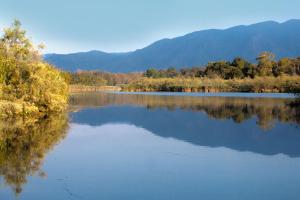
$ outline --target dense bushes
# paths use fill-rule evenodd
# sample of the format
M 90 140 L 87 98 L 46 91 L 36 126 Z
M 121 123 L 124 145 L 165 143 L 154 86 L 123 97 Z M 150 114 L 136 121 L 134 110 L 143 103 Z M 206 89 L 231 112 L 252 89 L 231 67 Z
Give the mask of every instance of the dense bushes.
M 51 112 L 59 112 L 65 109 L 67 102 L 68 87 L 65 79 L 57 69 L 42 61 L 39 52 L 26 37 L 25 32 L 20 26 L 20 22 L 16 21 L 10 28 L 4 30 L 4 34 L 0 41 L 0 117 L 6 117 L 18 115 L 26 116 L 37 115 L 44 115 Z

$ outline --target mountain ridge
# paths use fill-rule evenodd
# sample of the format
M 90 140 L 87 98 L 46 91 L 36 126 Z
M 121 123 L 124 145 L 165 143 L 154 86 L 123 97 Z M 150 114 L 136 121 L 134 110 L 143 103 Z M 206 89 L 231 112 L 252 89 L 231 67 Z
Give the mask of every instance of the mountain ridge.
M 277 58 L 288 57 L 295 57 L 300 55 L 300 19 L 292 19 L 282 23 L 274 21 L 269 21 L 261 22 L 249 25 L 241 25 L 235 26 L 225 29 L 211 29 L 196 31 L 174 38 L 165 38 L 154 42 L 146 47 L 129 52 L 115 53 L 109 53 L 96 50 L 66 54 L 45 54 L 44 59 L 48 62 L 55 65 L 60 68 L 68 71 L 85 70 L 100 70 L 114 72 L 125 72 L 142 71 L 151 67 L 160 69 L 171 67 L 180 68 L 184 67 L 201 66 L 211 61 L 226 60 L 231 60 L 235 57 L 240 56 L 254 63 L 258 54 L 264 51 L 270 51 L 276 54 Z

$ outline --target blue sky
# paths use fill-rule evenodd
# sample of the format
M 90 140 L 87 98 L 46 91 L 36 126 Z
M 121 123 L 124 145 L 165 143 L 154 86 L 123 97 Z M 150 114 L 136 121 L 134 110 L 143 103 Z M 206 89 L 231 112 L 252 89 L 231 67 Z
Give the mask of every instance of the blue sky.
M 28 31 L 28 35 L 33 39 L 35 43 L 44 43 L 47 48 L 44 53 L 51 52 L 62 53 L 93 50 L 101 50 L 109 52 L 120 52 L 134 50 L 145 46 L 159 39 L 176 37 L 191 32 L 211 28 L 225 28 L 236 25 L 245 24 L 249 24 L 269 20 L 273 20 L 281 22 L 291 19 L 300 19 L 300 0 L 146 0 L 86 0 L 82 1 L 78 0 L 26 0 L 22 1 L 18 0 L 0 0 L 0 29 L 10 24 L 14 18 L 21 20 L 24 28 Z

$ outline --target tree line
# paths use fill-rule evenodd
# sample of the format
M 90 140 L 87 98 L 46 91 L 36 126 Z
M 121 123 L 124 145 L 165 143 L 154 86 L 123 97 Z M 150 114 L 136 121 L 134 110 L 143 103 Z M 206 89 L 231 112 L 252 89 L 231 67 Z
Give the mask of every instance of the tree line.
M 141 78 L 143 74 L 141 73 L 112 73 L 100 71 L 78 71 L 74 73 L 70 72 L 64 72 L 64 75 L 69 83 L 73 85 L 78 85 L 99 86 L 103 86 L 108 85 L 113 86 L 123 84 L 127 84 L 131 82 L 135 81 Z
M 177 70 L 176 68 L 160 69 L 150 68 L 144 72 L 120 73 L 113 73 L 101 71 L 78 71 L 73 73 L 71 72 L 64 72 L 65 79 L 72 85 L 104 86 L 108 85 L 112 86 L 129 84 L 138 81 L 144 77 L 149 78 L 175 78 L 175 77 L 192 78 L 197 77 L 217 79 L 216 78 L 227 80 L 232 79 L 239 79 L 261 77 L 267 76 L 270 77 L 276 77 L 284 75 L 291 76 L 300 75 L 300 57 L 296 58 L 283 58 L 278 61 L 275 61 L 275 55 L 269 52 L 262 52 L 257 59 L 257 63 L 251 63 L 244 59 L 239 57 L 235 58 L 231 61 L 224 61 L 210 62 L 205 66 L 200 67 L 184 68 Z
M 254 78 L 258 76 L 272 76 L 277 77 L 283 75 L 293 76 L 294 75 L 300 75 L 300 57 L 296 58 L 283 58 L 278 61 L 275 61 L 275 55 L 269 52 L 262 52 L 257 58 L 257 64 L 251 63 L 244 59 L 239 57 L 236 58 L 231 61 L 227 61 L 209 62 L 206 66 L 202 67 L 185 68 L 178 70 L 174 68 L 170 68 L 163 70 L 159 70 L 152 68 L 148 69 L 144 74 L 145 77 L 152 78 L 162 78 L 187 77 L 198 77 L 217 78 L 221 78 L 226 80 L 233 79 Z

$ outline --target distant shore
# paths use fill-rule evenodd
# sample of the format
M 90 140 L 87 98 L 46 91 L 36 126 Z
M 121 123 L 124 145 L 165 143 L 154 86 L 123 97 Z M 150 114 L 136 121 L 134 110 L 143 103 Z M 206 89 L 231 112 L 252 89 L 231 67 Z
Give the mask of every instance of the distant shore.
M 133 92 L 159 92 L 157 91 L 166 92 L 203 92 L 207 93 L 226 92 L 237 92 L 260 93 L 295 93 L 299 91 L 300 85 L 300 76 L 283 76 L 281 77 L 259 77 L 252 79 L 233 79 L 227 80 L 221 79 L 199 78 L 144 78 L 138 81 L 133 82 L 122 86 L 122 91 Z
M 69 92 L 72 93 L 90 92 L 94 92 L 107 91 L 121 91 L 122 89 L 121 87 L 117 86 L 95 86 L 79 85 L 70 85 L 69 88 Z
M 215 79 L 205 79 L 195 78 L 191 79 L 165 78 L 159 79 L 145 78 L 138 81 L 127 84 L 116 86 L 99 86 L 77 85 L 69 85 L 69 93 L 75 93 L 106 92 L 104 91 L 113 92 L 120 92 L 120 91 L 132 93 L 137 92 L 163 92 L 202 93 L 225 93 L 229 92 L 236 93 L 240 92 L 247 93 L 298 93 L 300 86 L 300 76 L 295 76 L 293 77 L 282 77 L 278 78 L 268 77 L 264 77 L 252 79 L 229 80 Z

